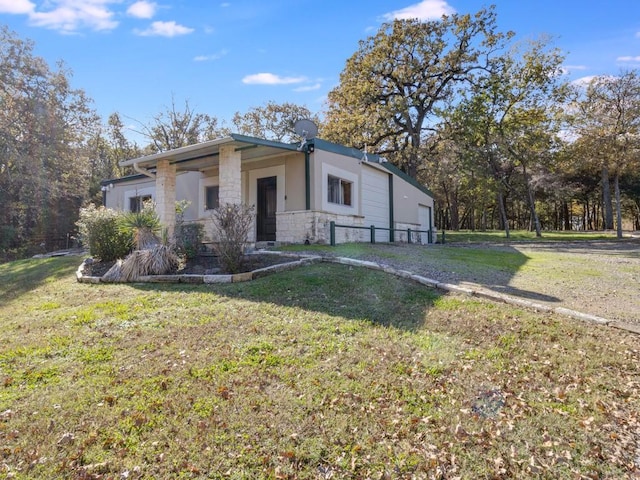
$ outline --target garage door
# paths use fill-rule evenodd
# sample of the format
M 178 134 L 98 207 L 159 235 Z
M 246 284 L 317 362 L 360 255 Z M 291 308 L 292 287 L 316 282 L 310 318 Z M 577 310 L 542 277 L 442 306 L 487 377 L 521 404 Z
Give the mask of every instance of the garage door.
M 389 178 L 388 173 L 379 171 L 373 168 L 365 166 L 362 171 L 362 209 L 365 226 L 375 225 L 377 227 L 389 228 Z M 389 230 L 376 230 L 376 242 L 389 242 Z
M 420 226 L 420 230 L 425 231 L 429 231 L 431 223 L 431 209 L 429 206 L 419 205 L 418 209 Z M 428 244 L 428 233 L 420 233 L 420 243 L 424 244 Z

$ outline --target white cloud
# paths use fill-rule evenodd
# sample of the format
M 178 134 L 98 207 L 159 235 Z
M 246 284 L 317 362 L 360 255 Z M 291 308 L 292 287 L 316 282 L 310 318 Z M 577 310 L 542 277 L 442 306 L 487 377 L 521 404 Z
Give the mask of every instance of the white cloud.
M 156 12 L 157 4 L 153 2 L 149 2 L 144 0 L 141 0 L 136 2 L 129 6 L 127 10 L 127 14 L 131 16 L 139 18 L 148 19 L 153 18 Z
M 412 19 L 425 20 L 438 19 L 445 15 L 450 15 L 455 13 L 455 9 L 448 4 L 446 0 L 424 0 L 416 4 L 411 5 L 402 9 L 390 12 L 383 15 L 382 18 L 385 21 Z
M 227 55 L 228 54 L 228 50 L 224 49 L 217 53 L 208 55 L 200 55 L 196 56 L 193 60 L 197 62 L 212 61 L 217 60 Z
M 640 56 L 621 56 L 616 59 L 618 62 L 631 63 L 639 63 L 640 61 Z
M 579 87 L 584 87 L 586 88 L 592 80 L 597 76 L 594 75 L 590 75 L 592 76 L 587 76 L 579 78 L 571 82 L 572 85 L 575 85 Z
M 278 85 L 292 84 L 299 83 L 306 81 L 306 77 L 283 77 L 270 73 L 259 73 L 245 76 L 242 80 L 243 83 L 248 84 Z
M 108 8 L 108 4 L 117 2 L 119 0 L 54 0 L 51 3 L 47 2 L 46 5 L 54 5 L 53 9 L 46 11 L 34 11 L 28 12 L 30 22 L 34 25 L 61 31 L 63 33 L 73 33 L 84 26 L 94 30 L 110 30 L 118 27 L 118 22 L 113 19 L 114 13 Z
M 295 92 L 304 92 L 317 90 L 321 88 L 321 83 L 317 83 L 315 84 L 306 86 L 302 86 L 294 89 Z
M 0 13 L 17 14 L 29 14 L 35 10 L 35 4 L 34 4 L 28 0 L 0 0 Z
M 160 21 L 154 21 L 148 29 L 141 31 L 136 31 L 137 34 L 141 36 L 159 36 L 172 37 L 180 35 L 184 35 L 192 33 L 194 29 L 180 25 L 173 21 L 166 22 Z

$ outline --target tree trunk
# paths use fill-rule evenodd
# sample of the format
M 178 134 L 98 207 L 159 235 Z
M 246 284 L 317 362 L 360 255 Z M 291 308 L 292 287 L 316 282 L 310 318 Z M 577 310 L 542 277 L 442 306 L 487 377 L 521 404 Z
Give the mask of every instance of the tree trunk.
M 616 204 L 616 208 L 617 238 L 620 239 L 622 238 L 622 209 L 620 195 L 619 178 L 619 174 L 617 171 L 614 178 L 614 185 Z
M 541 237 L 541 229 L 539 220 L 535 206 L 535 201 L 533 189 L 526 168 L 523 163 L 523 173 L 524 177 L 527 187 L 528 200 L 531 218 L 535 227 L 536 237 Z
M 505 232 L 506 238 L 510 238 L 510 233 L 508 219 L 506 214 L 506 210 L 504 196 L 500 190 L 497 194 L 497 201 L 499 208 L 501 219 Z
M 563 204 L 564 227 L 564 231 L 568 231 L 572 230 L 571 209 L 566 201 Z
M 602 169 L 602 184 L 603 202 L 604 224 L 605 222 L 604 229 L 607 230 L 613 230 L 613 211 L 611 194 L 610 189 L 610 183 L 608 167 L 605 165 Z

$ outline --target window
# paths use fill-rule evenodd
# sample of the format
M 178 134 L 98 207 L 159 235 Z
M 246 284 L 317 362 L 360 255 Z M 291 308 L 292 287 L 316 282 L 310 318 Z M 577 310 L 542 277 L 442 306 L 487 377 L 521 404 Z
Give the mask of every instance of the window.
M 333 203 L 350 206 L 352 205 L 352 182 L 347 181 L 331 175 L 328 175 L 328 202 Z
M 219 186 L 206 186 L 205 189 L 205 210 L 213 210 L 219 206 Z
M 139 196 L 129 197 L 129 210 L 135 213 L 139 212 L 143 209 L 145 202 L 152 202 L 152 195 L 141 195 Z

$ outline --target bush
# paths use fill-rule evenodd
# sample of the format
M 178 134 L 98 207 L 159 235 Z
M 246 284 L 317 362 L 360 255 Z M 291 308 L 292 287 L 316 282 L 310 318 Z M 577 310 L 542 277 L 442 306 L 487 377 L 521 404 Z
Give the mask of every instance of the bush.
M 108 272 L 103 275 L 103 281 L 114 282 L 128 282 L 138 280 L 141 276 L 170 274 L 176 271 L 179 264 L 179 260 L 172 247 L 164 244 L 157 244 L 149 248 L 133 251 L 125 260 L 118 260 Z
M 227 273 L 237 273 L 241 271 L 244 264 L 244 248 L 248 240 L 248 236 L 253 223 L 253 207 L 241 204 L 224 204 L 213 210 L 211 215 L 213 223 L 214 231 L 217 235 L 213 247 L 218 257 L 221 268 Z
M 114 261 L 119 258 L 124 258 L 130 251 L 133 243 L 133 239 L 131 233 L 122 230 L 120 226 L 123 215 L 122 213 L 102 206 L 97 208 L 92 203 L 88 207 L 80 209 L 80 215 L 77 224 L 82 244 L 88 247 L 90 254 L 104 262 Z
M 192 223 L 186 224 L 182 223 L 177 225 L 176 226 L 175 236 L 176 238 L 176 248 L 180 253 L 185 255 L 188 260 L 196 257 L 204 238 L 204 226 L 200 223 Z
M 126 212 L 122 214 L 119 220 L 119 227 L 125 234 L 130 236 L 133 240 L 136 250 L 141 250 L 149 248 L 160 243 L 160 240 L 156 233 L 160 230 L 161 226 L 158 214 L 155 210 L 155 204 L 152 202 L 145 202 L 142 209 L 137 212 Z

